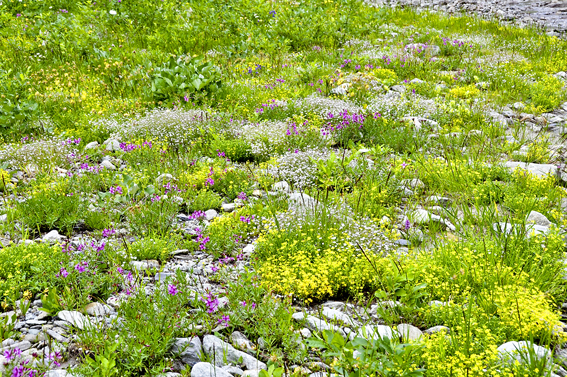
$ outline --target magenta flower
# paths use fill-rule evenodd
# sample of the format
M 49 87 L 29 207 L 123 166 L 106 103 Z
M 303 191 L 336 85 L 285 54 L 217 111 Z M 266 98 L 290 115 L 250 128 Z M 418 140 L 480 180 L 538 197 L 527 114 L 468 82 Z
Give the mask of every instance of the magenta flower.
M 109 228 L 111 229 L 104 229 L 102 232 L 102 237 L 107 238 L 111 235 L 112 235 L 116 233 L 115 229 Z
M 86 266 L 87 268 L 88 264 L 87 262 L 81 262 L 83 263 L 79 263 L 75 266 L 75 270 L 81 273 L 85 271 L 86 271 Z
M 228 326 L 230 319 L 228 315 L 223 315 L 218 321 L 218 323 L 225 326 L 225 327 L 229 327 Z
M 68 273 L 65 268 L 61 268 L 58 274 L 56 274 L 56 277 L 61 277 L 66 278 L 68 275 Z
M 171 295 L 175 295 L 179 292 L 176 287 L 175 285 L 171 284 L 169 284 L 168 287 L 168 293 Z

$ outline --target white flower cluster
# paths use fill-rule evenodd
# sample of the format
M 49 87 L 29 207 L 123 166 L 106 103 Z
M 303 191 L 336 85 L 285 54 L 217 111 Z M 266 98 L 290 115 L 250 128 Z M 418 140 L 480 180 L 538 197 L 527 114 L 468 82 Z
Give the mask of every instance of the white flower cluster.
M 125 123 L 121 123 L 114 121 L 109 121 L 105 124 L 108 130 L 113 133 L 113 137 L 123 141 L 137 139 L 149 139 L 165 141 L 173 145 L 188 145 L 198 136 L 205 125 L 209 124 L 212 120 L 210 116 L 205 111 L 187 110 L 154 109 L 143 116 Z
M 69 166 L 74 161 L 77 151 L 73 146 L 58 138 L 52 138 L 22 143 L 7 144 L 0 152 L 0 162 L 7 162 L 12 168 L 33 171 L 48 169 L 55 167 Z
M 379 113 L 383 116 L 390 117 L 421 116 L 427 118 L 429 118 L 431 114 L 435 112 L 437 107 L 434 100 L 427 99 L 419 95 L 410 94 L 402 95 L 396 92 L 390 91 L 373 100 L 368 107 L 368 111 L 375 113 Z
M 317 179 L 317 165 L 316 161 L 325 160 L 329 157 L 330 153 L 328 150 L 309 150 L 305 151 L 293 151 L 283 154 L 277 161 L 277 165 L 270 173 L 278 179 L 280 180 L 284 180 L 293 185 L 293 187 L 302 190 L 315 184 Z
M 347 110 L 350 114 L 357 113 L 362 113 L 363 109 L 353 103 L 348 101 L 312 95 L 296 102 L 295 105 L 297 109 L 305 113 L 312 112 L 319 115 L 324 119 L 328 118 L 329 112 L 335 115 Z
M 286 133 L 289 128 L 289 124 L 287 122 L 279 121 L 265 121 L 258 123 L 235 123 L 231 128 L 229 132 L 234 135 L 239 137 L 248 142 L 254 155 L 265 158 L 269 158 L 276 151 L 282 149 L 285 143 Z
M 297 229 L 299 232 L 305 226 L 311 224 L 317 224 L 322 227 L 333 227 L 338 229 L 339 233 L 347 236 L 342 240 L 336 239 L 329 246 L 333 248 L 346 248 L 353 246 L 359 251 L 357 244 L 361 246 L 365 252 L 371 252 L 376 254 L 385 255 L 393 250 L 393 245 L 390 239 L 385 235 L 383 230 L 377 222 L 365 217 L 355 216 L 351 209 L 344 205 L 340 207 L 334 206 L 324 206 L 321 204 L 313 208 L 293 208 L 288 211 L 277 214 L 278 221 L 280 229 Z M 275 225 L 270 221 L 268 227 Z M 325 229 L 321 229 L 321 234 L 325 233 Z

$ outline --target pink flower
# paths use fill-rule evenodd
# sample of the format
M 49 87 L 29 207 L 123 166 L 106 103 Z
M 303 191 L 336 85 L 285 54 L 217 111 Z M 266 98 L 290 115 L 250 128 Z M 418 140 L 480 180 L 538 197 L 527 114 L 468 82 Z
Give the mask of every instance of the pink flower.
M 171 295 L 175 295 L 179 292 L 176 287 L 175 285 L 171 284 L 169 284 L 168 287 L 168 293 Z

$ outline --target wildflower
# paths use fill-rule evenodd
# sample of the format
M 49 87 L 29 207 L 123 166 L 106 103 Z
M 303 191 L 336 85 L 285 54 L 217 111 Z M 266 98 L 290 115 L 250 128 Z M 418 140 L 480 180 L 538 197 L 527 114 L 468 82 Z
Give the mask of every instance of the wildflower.
M 75 266 L 75 270 L 76 270 L 80 273 L 84 272 L 86 270 L 86 266 L 88 266 L 88 263 L 86 262 L 81 262 L 83 263 L 79 263 Z
M 201 298 L 201 301 L 204 301 L 207 307 L 207 313 L 211 314 L 217 311 L 218 309 L 219 302 L 217 297 L 216 297 L 210 293 L 209 293 L 206 299 Z
M 61 268 L 58 274 L 56 274 L 56 277 L 61 277 L 66 278 L 68 275 L 68 273 L 65 268 Z
M 271 16 L 275 18 L 276 16 L 276 12 L 275 10 L 272 10 L 268 12 L 270 13 L 268 14 L 273 15 Z
M 213 186 L 215 182 L 214 181 L 212 178 L 207 178 L 205 184 L 211 186 Z
M 124 192 L 123 191 L 120 185 L 115 187 L 110 187 L 109 192 L 112 194 L 116 194 L 120 195 Z
M 248 199 L 246 193 L 242 192 L 239 194 L 238 194 L 237 198 L 244 201 Z
M 104 229 L 102 232 L 102 237 L 107 238 L 111 235 L 112 235 L 116 233 L 115 229 L 109 228 L 111 229 Z
M 246 307 L 247 304 L 246 301 L 243 301 L 239 303 L 244 307 Z
M 153 203 L 159 201 L 161 199 L 159 195 L 155 194 L 157 195 L 155 195 L 151 198 L 151 202 Z
M 219 271 L 219 268 L 214 265 L 212 267 L 211 265 L 211 270 L 214 274 L 215 273 Z
M 229 324 L 230 319 L 228 315 L 223 315 L 218 321 L 218 323 L 225 326 L 226 327 L 228 327 L 228 322 Z
M 252 303 L 251 305 L 254 310 L 256 307 L 256 303 Z
M 171 284 L 169 284 L 168 287 L 168 293 L 171 295 L 175 295 L 179 292 L 178 291 L 175 285 Z
M 406 219 L 406 220 L 404 224 L 404 230 L 407 231 L 411 228 L 411 224 L 409 220 L 410 219 Z

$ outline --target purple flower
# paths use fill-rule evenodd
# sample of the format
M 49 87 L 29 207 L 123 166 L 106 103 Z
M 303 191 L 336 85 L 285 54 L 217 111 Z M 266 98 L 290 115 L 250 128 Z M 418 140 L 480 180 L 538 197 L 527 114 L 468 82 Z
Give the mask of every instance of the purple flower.
M 238 194 L 237 198 L 244 201 L 248 199 L 246 193 L 242 192 L 239 194 Z
M 207 178 L 205 184 L 211 186 L 213 186 L 215 182 L 214 181 L 212 178 Z
M 246 307 L 247 304 L 246 301 L 243 301 L 239 303 L 244 307 Z
M 111 229 L 104 229 L 102 232 L 102 237 L 107 238 L 111 235 L 112 235 L 116 233 L 115 229 L 109 228 Z
M 404 222 L 404 227 L 405 231 L 407 231 L 411 228 L 411 224 L 409 220 L 410 219 L 406 219 L 405 224 Z
M 169 284 L 168 287 L 168 293 L 171 295 L 175 295 L 179 292 L 178 291 L 175 285 L 171 284 Z
M 252 303 L 251 305 L 254 310 L 256 307 L 256 303 Z
M 123 192 L 121 186 L 118 186 L 114 187 L 110 187 L 109 192 L 112 194 L 117 194 L 121 195 Z
M 214 274 L 215 273 L 219 271 L 219 268 L 214 265 L 212 267 L 211 265 L 211 270 Z
M 84 272 L 85 271 L 88 264 L 87 262 L 81 262 L 83 263 L 79 263 L 75 266 L 75 270 L 76 270 L 80 273 Z
M 226 327 L 228 327 L 228 322 L 229 324 L 230 319 L 228 315 L 223 315 L 218 321 L 218 323 L 225 326 Z
M 61 277 L 66 278 L 68 275 L 68 273 L 65 268 L 61 268 L 58 274 L 56 274 L 56 277 Z
M 23 15 L 19 13 L 15 15 L 17 16 L 15 17 L 20 17 Z
M 161 199 L 159 195 L 155 194 L 157 195 L 155 195 L 151 198 L 151 202 L 153 203 L 159 201 Z
M 201 301 L 205 302 L 207 307 L 207 313 L 211 314 L 217 311 L 219 303 L 217 297 L 216 297 L 210 293 L 209 293 L 206 299 L 201 298 Z

